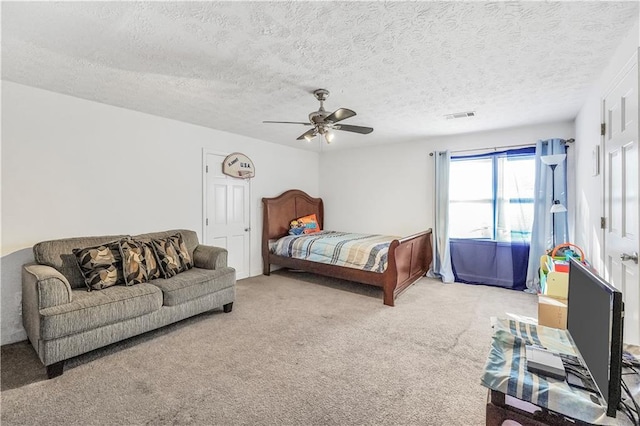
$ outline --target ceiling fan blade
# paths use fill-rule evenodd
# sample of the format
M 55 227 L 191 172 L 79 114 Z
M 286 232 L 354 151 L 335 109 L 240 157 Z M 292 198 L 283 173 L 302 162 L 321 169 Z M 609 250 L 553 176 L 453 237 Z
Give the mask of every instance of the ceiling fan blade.
M 318 129 L 315 128 L 311 129 L 306 132 L 298 137 L 297 140 L 302 140 L 304 139 L 309 140 L 316 136 L 317 134 L 317 130 Z
M 353 111 L 349 109 L 343 108 L 339 108 L 339 109 L 335 111 L 331 114 L 326 117 L 325 117 L 324 121 L 330 121 L 334 123 L 338 122 L 356 115 L 357 114 Z
M 305 122 L 299 122 L 281 121 L 263 121 L 263 123 L 269 123 L 288 124 L 297 124 L 308 125 L 312 125 L 311 123 Z
M 340 124 L 342 125 L 335 125 L 333 128 L 337 130 L 347 131 L 352 132 L 363 134 L 368 134 L 372 132 L 374 128 L 368 127 L 359 126 L 351 125 L 346 125 Z

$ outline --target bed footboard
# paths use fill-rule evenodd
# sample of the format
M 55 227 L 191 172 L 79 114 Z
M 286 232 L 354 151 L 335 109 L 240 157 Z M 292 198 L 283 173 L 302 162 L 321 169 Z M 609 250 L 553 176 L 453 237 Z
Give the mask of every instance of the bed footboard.
M 432 260 L 432 231 L 429 229 L 426 231 L 419 233 L 397 240 L 392 241 L 389 250 L 387 270 L 384 273 L 383 284 L 384 300 L 384 304 L 390 306 L 394 306 L 395 298 L 412 284 L 420 278 L 425 275 L 429 268 Z

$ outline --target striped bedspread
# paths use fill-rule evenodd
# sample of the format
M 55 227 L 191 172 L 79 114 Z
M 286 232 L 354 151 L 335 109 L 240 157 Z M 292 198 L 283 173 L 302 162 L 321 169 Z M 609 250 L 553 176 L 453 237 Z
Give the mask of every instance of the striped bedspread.
M 388 259 L 388 253 L 390 242 L 397 238 L 390 236 L 359 234 L 332 231 L 322 231 L 317 233 L 297 236 L 284 236 L 270 245 L 271 253 L 281 256 L 353 268 L 381 273 L 386 270 Z

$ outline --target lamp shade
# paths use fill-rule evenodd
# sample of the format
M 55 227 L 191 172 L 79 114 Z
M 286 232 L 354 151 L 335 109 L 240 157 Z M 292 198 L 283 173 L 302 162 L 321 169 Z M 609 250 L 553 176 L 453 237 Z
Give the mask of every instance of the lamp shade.
M 551 155 L 541 156 L 540 158 L 543 163 L 551 166 L 560 164 L 561 163 L 566 159 L 566 154 L 553 154 L 555 155 Z
M 554 200 L 550 210 L 550 214 L 551 212 L 552 214 L 565 212 L 567 211 L 566 207 L 562 204 L 561 204 L 559 200 Z

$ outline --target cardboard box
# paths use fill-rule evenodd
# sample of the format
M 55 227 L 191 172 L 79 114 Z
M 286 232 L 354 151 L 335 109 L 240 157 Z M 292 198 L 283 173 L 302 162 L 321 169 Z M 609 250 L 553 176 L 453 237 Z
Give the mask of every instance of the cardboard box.
M 567 329 L 567 299 L 556 298 L 539 295 L 538 306 L 538 324 L 541 325 L 561 329 Z

